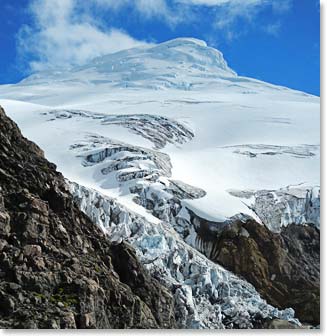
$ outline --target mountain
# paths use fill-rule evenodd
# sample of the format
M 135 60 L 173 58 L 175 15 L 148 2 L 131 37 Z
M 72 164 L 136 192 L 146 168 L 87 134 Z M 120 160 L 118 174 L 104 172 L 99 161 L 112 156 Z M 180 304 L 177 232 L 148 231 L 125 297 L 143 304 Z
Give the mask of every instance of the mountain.
M 183 201 L 186 207 L 209 220 L 223 221 L 239 213 L 247 214 L 268 225 L 276 231 L 289 222 L 303 223 L 308 221 L 319 226 L 319 209 L 320 161 L 320 121 L 319 98 L 300 92 L 239 76 L 229 69 L 220 52 L 195 39 L 177 39 L 151 47 L 141 47 L 98 58 L 89 64 L 61 72 L 35 74 L 16 85 L 1 86 L 0 91 L 3 105 L 22 128 L 24 133 L 41 146 L 47 155 L 70 180 L 92 187 L 110 196 L 118 196 L 132 206 L 128 183 L 123 185 L 115 177 L 117 165 L 113 171 L 104 174 L 103 170 L 111 158 L 100 159 L 100 162 L 85 162 L 92 151 L 99 152 L 106 147 L 135 146 L 132 152 L 144 152 L 142 160 L 128 158 L 128 165 L 118 171 L 135 171 L 140 175 L 158 173 L 161 181 L 170 178 L 188 183 L 205 191 L 205 195 L 199 198 Z M 158 160 L 145 160 L 144 156 L 164 156 L 166 167 L 158 166 Z M 265 207 L 257 199 L 263 200 L 271 208 L 277 207 L 279 211 L 270 211 L 270 216 L 264 213 Z M 269 203 L 271 193 L 278 194 L 278 202 Z M 315 204 L 314 208 L 306 206 L 306 202 Z M 171 78 L 171 85 L 166 86 L 167 78 Z M 139 206 L 138 211 L 145 213 Z
M 205 42 L 199 40 L 193 39 L 180 38 L 148 48 L 143 47 L 126 50 L 94 59 L 92 62 L 83 66 L 74 68 L 67 72 L 49 72 L 33 75 L 22 82 L 28 85 L 31 83 L 44 84 L 50 80 L 55 82 L 66 83 L 74 83 L 79 82 L 96 85 L 101 84 L 124 88 L 128 87 L 158 89 L 167 88 L 188 89 L 206 86 L 211 84 L 216 80 L 225 77 L 236 76 L 235 72 L 229 68 L 221 53 L 218 50 L 208 47 Z
M 0 86 L 0 101 L 9 115 L 21 127 L 23 134 L 37 143 L 65 177 L 76 202 L 116 245 L 125 240 L 135 248 L 137 256 L 150 273 L 173 292 L 178 326 L 192 328 L 257 327 L 256 315 L 260 321 L 277 317 L 294 322 L 291 311 L 281 312 L 265 305 L 257 291 L 269 302 L 280 309 L 296 308 L 296 317 L 305 322 L 319 325 L 319 262 L 320 212 L 320 98 L 311 95 L 238 75 L 227 65 L 221 52 L 207 46 L 205 42 L 189 38 L 181 38 L 153 46 L 135 48 L 97 58 L 85 66 L 35 74 L 15 85 Z M 260 274 L 253 273 L 251 257 L 256 259 L 265 281 L 259 286 Z M 218 264 L 243 277 L 254 285 L 257 292 L 250 284 L 239 279 Z M 284 301 L 283 297 L 294 283 L 294 292 Z M 280 268 L 286 259 L 287 275 Z M 241 263 L 237 249 L 241 250 L 245 258 Z M 313 245 L 309 245 L 306 237 L 312 237 Z M 265 248 L 266 240 L 274 242 Z M 309 293 L 300 300 L 301 292 Z M 234 257 L 226 260 L 226 253 Z M 276 256 L 273 264 L 270 255 Z M 199 271 L 202 275 L 195 280 Z
M 98 227 L 97 227 L 75 206 L 62 175 L 55 170 L 55 165 L 48 162 L 44 157 L 41 149 L 23 137 L 15 124 L 8 118 L 0 108 L 0 249 L 1 253 L 0 266 L 1 275 L 0 292 L 0 328 L 170 328 L 174 327 L 175 321 L 172 295 L 152 277 L 137 260 L 134 250 L 127 244 L 113 246 Z M 125 269 L 118 265 L 123 262 L 128 267 Z
M 79 210 L 62 175 L 55 170 L 55 165 L 46 161 L 40 148 L 22 136 L 17 126 L 0 110 L 0 175 L 1 179 L 0 200 L 0 268 L 1 272 L 0 297 L 0 328 L 162 328 L 183 327 L 193 328 L 218 327 L 223 328 L 276 327 L 299 328 L 300 322 L 293 318 L 293 309 L 279 311 L 262 300 L 252 286 L 211 262 L 178 239 L 172 230 L 164 226 L 155 225 L 131 213 L 112 199 L 104 198 L 92 191 L 75 184 L 70 184 L 70 190 L 75 196 L 75 201 L 90 207 L 91 200 L 97 203 L 92 209 L 92 215 L 103 213 L 98 218 L 107 219 L 110 215 L 110 226 L 115 232 L 108 236 Z M 136 251 L 122 239 L 129 229 L 135 231 L 131 241 L 135 243 Z M 154 260 L 161 260 L 161 265 L 152 271 L 152 277 L 146 269 Z M 140 263 L 136 254 L 140 257 L 144 266 Z

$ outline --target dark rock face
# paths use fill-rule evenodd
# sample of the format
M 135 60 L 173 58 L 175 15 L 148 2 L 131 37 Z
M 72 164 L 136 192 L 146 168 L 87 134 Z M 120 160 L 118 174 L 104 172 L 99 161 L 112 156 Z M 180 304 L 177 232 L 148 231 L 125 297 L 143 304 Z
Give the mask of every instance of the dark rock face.
M 204 253 L 212 260 L 220 264 L 235 273 L 242 276 L 248 281 L 253 284 L 260 294 L 271 304 L 282 309 L 292 307 L 300 321 L 316 325 L 320 324 L 320 231 L 313 226 L 291 225 L 283 228 L 280 234 L 275 233 L 251 219 L 245 222 L 238 221 L 223 228 L 218 232 L 211 232 L 205 222 L 197 228 L 199 246 L 204 246 Z M 212 247 L 209 252 L 205 247 L 209 242 Z
M 114 246 L 109 243 L 99 228 L 94 224 L 78 209 L 66 188 L 62 175 L 55 171 L 55 166 L 44 158 L 43 153 L 37 146 L 24 138 L 15 124 L 5 116 L 4 112 L 0 107 L 0 328 L 171 328 L 175 325 L 172 295 L 147 272 L 138 261 L 132 248 L 125 243 Z

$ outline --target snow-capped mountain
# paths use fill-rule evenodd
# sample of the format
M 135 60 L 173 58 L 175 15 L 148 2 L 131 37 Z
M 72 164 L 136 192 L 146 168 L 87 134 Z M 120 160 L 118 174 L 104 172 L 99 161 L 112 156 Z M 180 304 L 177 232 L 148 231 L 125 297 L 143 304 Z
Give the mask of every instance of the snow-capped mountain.
M 141 47 L 127 50 L 94 59 L 91 63 L 72 69 L 68 72 L 57 72 L 37 74 L 23 81 L 24 84 L 35 83 L 41 84 L 50 80 L 57 82 L 84 82 L 88 84 L 108 84 L 114 87 L 128 87 L 157 89 L 164 88 L 172 88 L 183 89 L 200 88 L 224 77 L 234 77 L 237 75 L 228 66 L 222 55 L 218 50 L 208 47 L 205 42 L 194 39 L 178 39 L 147 48 Z
M 220 52 L 195 39 L 181 38 L 153 46 L 130 49 L 95 59 L 88 64 L 71 69 L 35 74 L 15 85 L 0 86 L 0 103 L 21 128 L 24 135 L 37 143 L 45 152 L 46 157 L 55 163 L 66 178 L 75 183 L 73 189 L 83 209 L 106 231 L 117 240 L 128 238 L 154 273 L 157 258 L 167 258 L 156 253 L 168 242 L 157 241 L 157 235 L 165 236 L 167 241 L 174 242 L 177 251 L 173 258 L 181 259 L 175 263 L 159 262 L 161 268 L 173 268 L 182 263 L 181 250 L 186 242 L 191 250 L 197 247 L 195 243 L 199 223 L 205 220 L 214 232 L 237 220 L 252 218 L 276 232 L 291 223 L 320 225 L 320 99 L 312 95 L 237 75 L 227 64 Z M 205 317 L 198 317 L 203 301 L 207 307 L 209 303 L 198 299 L 193 281 L 187 278 L 185 271 L 182 276 L 171 270 L 160 274 L 170 285 L 178 283 L 186 305 L 192 303 L 193 315 L 180 324 L 189 327 L 219 327 L 209 323 L 211 313 L 228 314 L 229 306 L 217 308 L 214 303 Z M 95 193 L 105 199 L 115 199 L 125 210 L 118 230 L 114 230 L 105 214 L 98 214 L 98 205 L 87 197 L 87 193 Z M 140 216 L 146 223 L 142 232 L 135 233 L 130 216 Z M 240 301 L 245 292 L 238 286 L 233 292 Z M 199 262 L 212 269 L 212 263 L 202 255 Z M 292 314 L 275 313 L 290 320 Z M 249 327 L 240 317 L 235 323 Z M 254 313 L 259 310 L 257 303 L 253 303 Z M 152 225 L 162 225 L 156 232 Z M 211 287 L 211 296 L 217 288 Z
M 117 169 L 109 174 L 102 172 L 109 159 L 118 161 L 116 157 L 85 165 L 81 153 L 97 152 L 104 148 L 131 144 L 148 155 L 158 149 L 161 156 L 167 154 L 163 160 L 169 168 L 162 172 L 156 163 L 150 160 L 129 160 L 127 167 L 121 167 L 122 173 L 129 171 L 138 171 L 139 176 L 154 170 L 163 178 L 173 178 L 203 189 L 207 195 L 195 200 L 185 201 L 188 207 L 209 219 L 220 221 L 239 213 L 253 214 L 242 199 L 231 194 L 229 190 L 276 190 L 290 185 L 319 186 L 320 133 L 319 128 L 319 98 L 296 91 L 236 75 L 227 65 L 220 52 L 195 39 L 177 39 L 152 47 L 131 49 L 96 59 L 89 64 L 67 71 L 36 74 L 16 85 L 1 86 L 0 92 L 3 104 L 22 128 L 26 135 L 41 145 L 50 159 L 56 162 L 67 178 L 89 185 L 111 196 L 127 196 L 125 185 L 114 177 Z M 25 102 L 24 106 L 16 101 Z

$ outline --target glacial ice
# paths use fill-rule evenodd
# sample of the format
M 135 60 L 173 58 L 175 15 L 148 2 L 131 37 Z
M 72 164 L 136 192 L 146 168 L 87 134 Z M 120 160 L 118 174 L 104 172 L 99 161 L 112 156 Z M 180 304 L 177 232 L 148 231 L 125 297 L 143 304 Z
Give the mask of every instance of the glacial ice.
M 299 225 L 312 224 L 319 228 L 320 228 L 320 187 L 316 186 L 300 185 L 294 186 L 290 186 L 276 190 L 241 191 L 229 190 L 230 194 L 243 199 L 263 223 L 271 230 L 279 233 L 282 227 L 293 223 Z
M 90 134 L 85 138 L 70 146 L 70 149 L 76 153 L 78 158 L 82 158 L 82 165 L 86 167 L 95 166 L 95 170 L 100 177 L 105 180 L 110 180 L 112 175 L 117 182 L 123 183 L 128 181 L 143 179 L 154 182 L 159 180 L 160 176 L 171 176 L 171 163 L 168 155 L 164 153 L 149 149 L 131 145 L 120 142 L 101 136 Z
M 53 110 L 53 111 L 42 113 L 45 115 L 50 115 L 51 117 L 50 121 L 55 120 L 52 118 L 59 119 L 68 119 L 80 117 L 94 119 L 100 121 L 101 125 L 117 125 L 128 128 L 132 132 L 139 135 L 152 142 L 156 149 L 163 149 L 168 143 L 175 144 L 182 144 L 191 140 L 194 136 L 193 132 L 187 127 L 181 123 L 175 120 L 160 116 L 146 114 L 112 115 L 96 113 L 93 113 L 89 111 L 77 110 Z
M 78 156 L 83 158 L 83 165 L 87 166 L 92 165 L 98 166 L 103 177 L 114 172 L 117 182 L 129 182 L 129 191 L 135 195 L 134 201 L 148 210 L 157 218 L 171 223 L 193 247 L 196 247 L 196 239 L 193 226 L 196 225 L 197 219 L 206 220 L 185 204 L 182 200 L 202 198 L 206 195 L 205 191 L 180 181 L 171 179 L 171 163 L 168 155 L 161 152 L 117 142 L 105 137 L 94 135 L 88 135 L 85 139 L 71 146 Z M 240 198 L 248 207 L 251 213 L 237 213 L 233 216 L 224 218 L 219 221 L 208 221 L 208 227 L 212 230 L 223 227 L 237 219 L 245 220 L 251 217 L 265 225 L 274 232 L 279 232 L 281 227 L 292 223 L 299 224 L 313 224 L 320 227 L 320 187 L 300 186 L 291 186 L 277 190 L 261 190 L 257 191 L 245 190 L 227 190 L 231 195 Z M 268 150 L 275 155 L 291 155 L 300 158 L 311 157 L 319 146 L 297 146 L 293 147 L 264 145 L 245 145 L 231 147 L 251 148 L 253 156 L 266 155 Z M 192 223 L 180 215 L 180 211 L 191 213 L 194 219 Z M 206 255 L 210 255 L 210 246 L 205 248 Z M 186 232 L 190 233 L 186 239 Z M 199 250 L 203 250 L 202 245 Z
M 250 158 L 254 158 L 265 155 L 267 156 L 282 155 L 290 155 L 296 158 L 306 158 L 314 156 L 319 152 L 320 146 L 318 145 L 308 145 L 286 146 L 277 145 L 255 144 L 244 144 L 242 145 L 238 145 L 228 146 L 222 147 L 228 149 L 234 149 L 233 153 L 243 155 L 249 156 Z
M 291 321 L 299 325 L 299 321 L 295 319 L 293 309 L 278 310 L 261 298 L 252 285 L 234 275 L 220 266 L 210 261 L 204 256 L 184 242 L 170 225 L 169 223 L 163 221 L 158 224 L 152 223 L 125 208 L 114 199 L 102 195 L 98 192 L 75 183 L 68 183 L 75 200 L 87 215 L 108 234 L 108 238 L 117 243 L 126 240 L 134 247 L 139 258 L 151 273 L 155 277 L 174 293 L 177 322 L 179 328 L 252 328 L 258 319 L 277 318 Z

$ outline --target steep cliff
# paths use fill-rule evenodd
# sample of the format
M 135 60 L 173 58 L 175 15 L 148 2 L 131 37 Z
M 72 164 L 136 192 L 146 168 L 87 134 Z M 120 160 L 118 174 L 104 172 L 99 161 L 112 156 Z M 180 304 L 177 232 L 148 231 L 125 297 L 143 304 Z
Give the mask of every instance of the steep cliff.
M 106 238 L 100 229 L 87 218 L 77 207 L 67 189 L 62 175 L 56 171 L 56 167 L 45 159 L 40 148 L 22 136 L 17 126 L 7 117 L 0 107 L 0 308 L 0 328 L 170 328 L 175 326 L 173 296 L 149 274 L 138 261 L 133 248 L 126 243 L 113 246 Z
M 212 260 L 248 280 L 269 303 L 281 309 L 288 307 L 292 307 L 300 321 L 316 325 L 320 325 L 320 230 L 313 225 L 301 225 L 291 224 L 282 228 L 280 233 L 274 233 L 264 226 L 251 219 L 242 221 L 238 220 L 227 224 L 219 229 L 219 223 L 211 223 L 191 213 L 190 220 L 192 224 L 183 234 L 185 240 Z

